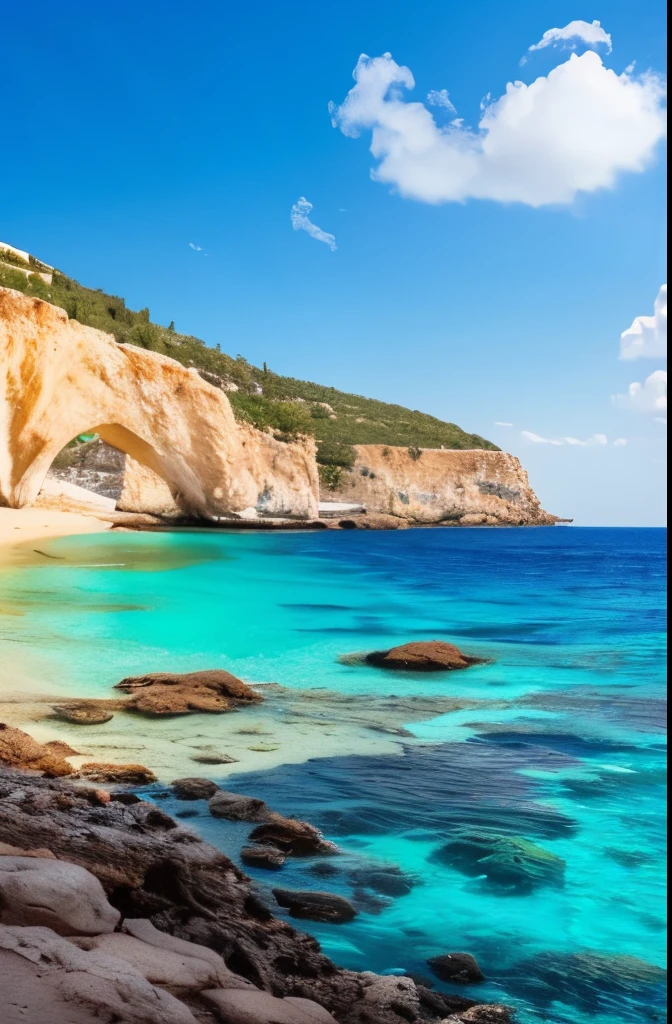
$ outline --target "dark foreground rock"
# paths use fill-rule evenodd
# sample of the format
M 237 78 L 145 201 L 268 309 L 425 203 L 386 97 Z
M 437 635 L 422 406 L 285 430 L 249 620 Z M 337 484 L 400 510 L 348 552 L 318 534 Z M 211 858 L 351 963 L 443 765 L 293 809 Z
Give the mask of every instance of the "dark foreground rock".
M 352 904 L 344 898 L 330 893 L 315 891 L 300 891 L 280 889 L 276 888 L 273 893 L 279 905 L 287 909 L 291 916 L 299 918 L 331 923 L 344 923 L 353 919 L 356 915 L 356 911 Z
M 364 660 L 369 664 L 386 669 L 427 672 L 465 669 L 473 665 L 484 663 L 484 659 L 469 656 L 460 651 L 456 646 L 442 641 L 421 641 L 404 644 L 386 651 L 372 652 L 366 655 Z
M 175 715 L 197 712 L 222 713 L 233 710 L 238 706 L 262 702 L 263 697 L 241 680 L 224 670 L 206 670 L 182 674 L 157 672 L 135 677 L 128 677 L 117 683 L 116 688 L 133 695 L 124 705 L 124 709 L 152 716 Z
M 565 862 L 562 858 L 526 839 L 502 834 L 493 830 L 464 827 L 456 830 L 450 840 L 433 855 L 434 859 L 451 866 L 471 877 L 485 876 L 489 883 L 497 887 L 522 892 L 529 892 L 541 886 L 560 886 L 564 883 Z
M 476 959 L 471 954 L 458 952 L 439 955 L 427 961 L 428 965 L 432 971 L 440 980 L 467 985 L 483 982 L 485 978 Z
M 74 865 L 93 876 L 86 884 L 96 889 L 94 904 L 104 890 L 103 923 L 91 925 L 97 934 L 81 934 L 89 927 L 80 920 L 64 925 L 76 933 L 66 938 L 47 925 L 0 924 L 0 987 L 3 993 L 3 1024 L 44 1021 L 53 1024 L 191 1024 L 220 1021 L 230 1024 L 271 1024 L 291 1008 L 291 1024 L 332 1024 L 329 1014 L 340 1024 L 406 1024 L 415 1020 L 503 1023 L 508 1017 L 474 1017 L 472 1008 L 449 1014 L 453 1004 L 436 1004 L 438 994 L 422 992 L 410 978 L 383 977 L 339 969 L 321 953 L 318 942 L 271 915 L 257 897 L 250 882 L 228 858 L 150 803 L 100 791 L 9 769 L 0 769 L 0 845 L 0 859 L 11 864 L 30 852 L 36 878 L 51 870 L 68 873 Z M 50 908 L 65 922 L 67 914 L 90 912 L 69 897 L 63 876 L 57 887 L 43 887 L 41 899 L 24 902 Z M 229 992 L 253 992 L 255 996 L 228 997 Z M 19 901 L 11 895 L 12 914 L 18 914 Z M 9 904 L 3 895 L 3 912 Z

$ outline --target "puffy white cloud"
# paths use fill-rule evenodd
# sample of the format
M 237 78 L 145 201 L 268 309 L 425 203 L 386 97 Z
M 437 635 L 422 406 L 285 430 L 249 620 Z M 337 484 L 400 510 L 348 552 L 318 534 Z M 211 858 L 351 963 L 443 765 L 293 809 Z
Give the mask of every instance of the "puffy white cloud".
M 324 231 L 316 225 L 311 222 L 309 215 L 314 206 L 304 197 L 300 197 L 292 207 L 290 215 L 292 226 L 294 230 L 301 230 L 305 231 L 313 238 L 328 245 L 331 250 L 335 251 L 337 247 L 334 235 Z
M 657 419 L 667 412 L 667 372 L 663 370 L 656 370 L 643 382 L 634 382 L 629 385 L 627 394 L 618 394 L 612 397 L 614 402 L 618 407 L 644 413 L 658 413 Z
M 605 31 L 597 20 L 591 23 L 576 19 L 563 28 L 553 28 L 546 31 L 539 42 L 529 47 L 530 52 L 540 50 L 550 46 L 560 45 L 564 46 L 571 45 L 573 49 L 577 40 L 589 46 L 605 45 L 609 54 L 612 48 L 612 42 L 611 35 Z
M 633 360 L 639 358 L 665 358 L 667 354 L 667 284 L 662 284 L 654 304 L 654 316 L 637 316 L 631 326 L 621 334 L 620 345 L 620 358 L 624 360 Z
M 445 89 L 439 90 L 441 91 L 431 90 L 427 96 L 427 101 L 431 106 L 442 107 L 452 112 L 456 112 L 456 109 L 449 97 L 448 91 Z
M 618 173 L 641 171 L 648 165 L 666 129 L 663 79 L 651 72 L 638 76 L 632 68 L 619 75 L 605 67 L 597 54 L 590 49 L 580 56 L 575 55 L 529 85 L 519 81 L 508 84 L 502 97 L 485 104 L 477 130 L 456 122 L 440 127 L 425 104 L 405 101 L 403 93 L 416 85 L 410 69 L 397 64 L 388 53 L 374 59 L 362 54 L 353 73 L 355 84 L 340 106 L 329 104 L 333 125 L 352 138 L 367 130 L 372 133 L 371 151 L 378 164 L 372 171 L 372 179 L 392 185 L 402 196 L 429 203 L 459 202 L 472 198 L 524 203 L 533 206 L 571 202 L 577 194 L 614 186 Z

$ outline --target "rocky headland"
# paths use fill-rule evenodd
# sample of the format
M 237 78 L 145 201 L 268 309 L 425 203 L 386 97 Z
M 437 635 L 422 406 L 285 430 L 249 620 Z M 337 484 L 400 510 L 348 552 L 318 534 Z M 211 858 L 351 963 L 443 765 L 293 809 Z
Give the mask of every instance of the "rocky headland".
M 182 522 L 253 526 L 298 524 L 336 528 L 390 529 L 405 525 L 551 525 L 559 520 L 542 509 L 518 460 L 492 446 L 463 450 L 375 445 L 342 446 L 355 453 L 353 465 L 338 470 L 320 485 L 314 440 L 297 430 L 284 434 L 236 419 L 226 390 L 193 367 L 135 344 L 120 344 L 113 336 L 69 318 L 65 310 L 42 300 L 7 288 L 0 288 L 0 459 L 0 506 L 23 508 L 56 493 L 55 480 L 64 484 L 61 509 L 95 492 L 107 501 L 107 520 L 116 526 L 143 527 Z M 351 511 L 320 519 L 320 503 L 343 508 Z M 80 435 L 95 435 L 93 440 L 71 451 L 66 446 Z

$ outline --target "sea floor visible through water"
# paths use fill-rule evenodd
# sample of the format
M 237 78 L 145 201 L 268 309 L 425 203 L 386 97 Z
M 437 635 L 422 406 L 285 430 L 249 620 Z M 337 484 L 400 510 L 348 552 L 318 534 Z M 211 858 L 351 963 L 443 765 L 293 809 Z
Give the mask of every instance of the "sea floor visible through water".
M 454 992 L 518 1006 L 522 1022 L 626 1024 L 664 1018 L 665 896 L 665 531 L 652 529 L 556 529 L 445 529 L 393 532 L 107 534 L 43 542 L 36 560 L 0 574 L 0 696 L 27 702 L 40 695 L 106 697 L 121 677 L 151 671 L 224 667 L 252 683 L 268 684 L 266 704 L 239 715 L 197 716 L 156 723 L 123 715 L 90 730 L 38 718 L 33 704 L 25 726 L 33 735 L 65 738 L 84 753 L 107 746 L 114 760 L 144 760 L 162 779 L 147 794 L 237 860 L 250 826 L 213 819 L 204 803 L 176 802 L 166 785 L 175 774 L 201 774 L 319 826 L 343 852 L 327 861 L 295 860 L 275 874 L 248 868 L 272 906 L 271 887 L 327 889 L 354 900 L 360 912 L 349 925 L 293 922 L 318 937 L 326 953 L 344 967 L 431 977 L 426 960 L 445 952 L 466 951 L 475 954 L 488 980 Z M 450 640 L 488 662 L 462 672 L 416 675 L 339 662 L 341 655 L 432 638 Z M 508 863 L 476 863 L 464 843 L 465 833 L 503 837 Z M 237 763 L 205 768 L 190 761 L 194 751 L 232 753 Z

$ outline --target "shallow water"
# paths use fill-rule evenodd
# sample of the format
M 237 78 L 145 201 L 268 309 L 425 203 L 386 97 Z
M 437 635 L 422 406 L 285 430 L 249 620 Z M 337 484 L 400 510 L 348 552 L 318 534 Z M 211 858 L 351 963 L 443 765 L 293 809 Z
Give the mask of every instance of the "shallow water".
M 349 968 L 427 973 L 427 957 L 464 948 L 476 954 L 489 980 L 472 994 L 515 1002 L 530 1020 L 614 1024 L 662 1018 L 663 998 L 659 980 L 624 962 L 562 959 L 568 954 L 629 955 L 658 966 L 664 963 L 665 717 L 665 531 L 545 528 L 530 530 L 441 529 L 398 533 L 214 534 L 112 534 L 43 543 L 44 563 L 0 578 L 0 641 L 29 683 L 45 692 L 103 696 L 124 675 L 151 670 L 224 666 L 249 681 L 362 696 L 376 714 L 390 693 L 405 698 L 453 695 L 466 708 L 403 722 L 412 736 L 384 751 L 379 732 L 342 721 L 334 723 L 334 742 L 292 752 L 291 762 L 262 771 L 264 755 L 274 759 L 273 700 L 262 709 L 271 721 L 254 760 L 234 767 L 225 785 L 264 798 L 276 809 L 313 820 L 344 850 L 334 876 L 313 875 L 311 862 L 295 862 L 282 871 L 282 887 L 327 888 L 353 898 L 353 873 L 370 864 L 396 864 L 410 875 L 410 893 L 382 900 L 368 888 L 354 892 L 362 911 L 348 926 L 306 925 L 335 959 Z M 463 825 L 523 838 L 566 861 L 564 880 L 530 889 L 463 872 L 438 852 Z M 338 663 L 339 655 L 425 638 L 445 638 L 491 662 L 462 673 L 418 676 Z M 167 801 L 170 811 L 197 811 L 190 823 L 235 858 L 250 828 L 209 818 L 204 806 Z M 181 732 L 199 735 L 204 715 L 179 721 Z M 230 730 L 232 716 L 208 720 L 208 730 Z M 262 885 L 279 884 L 279 876 L 252 870 Z M 323 714 L 339 718 L 338 703 L 326 701 Z M 293 718 L 281 712 L 285 736 Z M 4 689 L 16 678 L 4 668 Z

